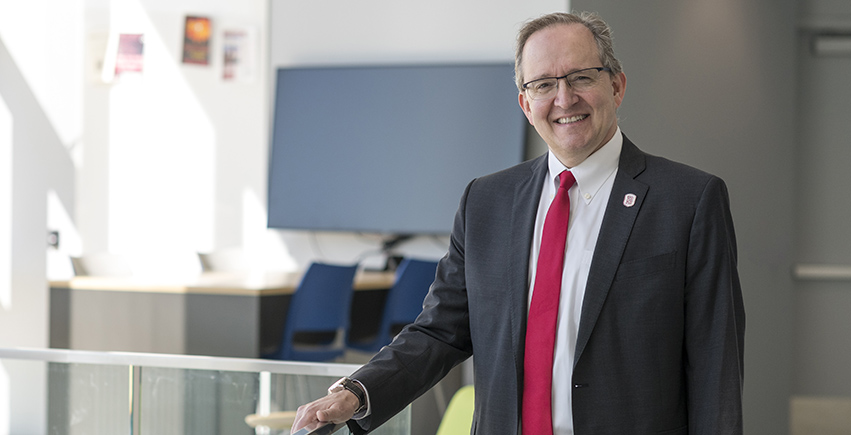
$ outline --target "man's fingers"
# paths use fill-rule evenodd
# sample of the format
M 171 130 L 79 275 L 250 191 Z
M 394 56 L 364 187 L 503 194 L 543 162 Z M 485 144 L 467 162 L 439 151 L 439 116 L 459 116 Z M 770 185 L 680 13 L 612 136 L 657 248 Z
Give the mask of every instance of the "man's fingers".
M 314 429 L 326 423 L 342 423 L 352 418 L 355 410 L 347 400 L 347 395 L 354 395 L 349 392 L 338 392 L 319 399 L 308 404 L 300 406 L 298 409 L 291 432 L 294 432 L 302 428 L 307 427 Z
M 351 410 L 346 402 L 335 401 L 328 404 L 328 408 L 321 409 L 316 412 L 317 419 L 322 422 L 341 423 L 350 419 L 353 415 L 353 411 Z
M 317 411 L 316 415 L 318 421 L 325 422 L 337 423 L 339 421 L 335 421 L 335 413 L 330 410 L 319 410 L 321 411 Z
M 294 432 L 302 428 L 310 426 L 313 428 L 317 427 L 321 421 L 319 420 L 318 413 L 314 406 L 314 402 L 309 404 L 300 406 L 297 411 L 296 418 L 295 417 L 291 432 Z

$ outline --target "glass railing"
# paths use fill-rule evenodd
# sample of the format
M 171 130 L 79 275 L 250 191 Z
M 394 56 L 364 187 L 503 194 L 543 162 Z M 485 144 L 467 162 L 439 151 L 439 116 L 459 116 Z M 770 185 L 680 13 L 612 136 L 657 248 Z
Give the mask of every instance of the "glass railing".
M 353 372 L 358 366 L 346 364 L 326 364 L 176 355 L 31 349 L 0 349 L 0 433 L 91 435 L 104 434 L 186 435 L 191 434 L 218 435 L 260 434 L 267 435 L 288 434 L 294 412 L 298 406 L 325 395 L 328 387 L 336 380 Z M 410 406 L 373 433 L 388 435 L 410 435 Z M 336 434 L 349 434 L 345 428 Z

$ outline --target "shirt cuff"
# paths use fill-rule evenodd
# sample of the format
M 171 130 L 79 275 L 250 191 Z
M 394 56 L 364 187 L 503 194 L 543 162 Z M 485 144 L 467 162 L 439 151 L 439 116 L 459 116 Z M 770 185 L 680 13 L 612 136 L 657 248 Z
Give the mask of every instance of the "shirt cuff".
M 365 418 L 371 415 L 371 407 L 369 397 L 369 393 L 366 387 L 359 381 L 353 378 L 352 381 L 358 384 L 362 389 L 364 391 L 366 406 L 363 410 L 355 414 L 352 419 L 356 420 L 360 420 Z

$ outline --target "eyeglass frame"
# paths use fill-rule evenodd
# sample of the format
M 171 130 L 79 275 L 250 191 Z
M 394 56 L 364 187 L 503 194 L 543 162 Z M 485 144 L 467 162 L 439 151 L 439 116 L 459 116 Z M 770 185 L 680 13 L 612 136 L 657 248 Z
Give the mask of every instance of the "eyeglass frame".
M 608 67 L 591 67 L 589 68 L 585 68 L 573 71 L 565 75 L 557 77 L 544 77 L 533 80 L 523 83 L 521 87 L 525 91 L 529 91 L 528 86 L 533 83 L 545 80 L 549 80 L 556 79 L 556 91 L 558 88 L 558 84 L 562 79 L 566 79 L 568 76 L 585 71 L 594 70 L 598 72 L 612 72 L 612 69 Z M 572 89 L 573 87 L 570 82 L 565 80 L 566 85 Z M 535 99 L 531 97 L 531 95 L 530 98 Z

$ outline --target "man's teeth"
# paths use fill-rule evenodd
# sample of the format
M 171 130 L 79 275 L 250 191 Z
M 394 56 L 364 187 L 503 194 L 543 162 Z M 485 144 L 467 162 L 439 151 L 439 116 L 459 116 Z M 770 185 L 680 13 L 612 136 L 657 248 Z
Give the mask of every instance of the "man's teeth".
M 584 119 L 589 115 L 578 115 L 576 116 L 564 118 L 559 118 L 556 123 L 563 124 L 567 124 L 579 121 Z

